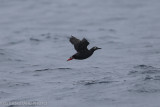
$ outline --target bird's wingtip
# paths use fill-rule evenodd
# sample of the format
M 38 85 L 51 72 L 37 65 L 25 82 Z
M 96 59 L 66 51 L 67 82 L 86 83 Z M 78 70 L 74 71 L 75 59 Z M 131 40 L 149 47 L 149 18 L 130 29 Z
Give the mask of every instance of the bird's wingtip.
M 71 35 L 71 39 L 72 38 L 75 36 Z
M 70 39 L 74 37 L 75 36 L 69 35 L 71 36 L 67 36 L 68 39 Z

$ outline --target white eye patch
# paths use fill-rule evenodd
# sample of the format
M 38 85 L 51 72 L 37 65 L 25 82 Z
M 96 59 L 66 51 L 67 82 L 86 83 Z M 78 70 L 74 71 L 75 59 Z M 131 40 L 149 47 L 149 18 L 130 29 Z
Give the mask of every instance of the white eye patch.
M 97 49 L 97 47 L 94 47 L 94 49 Z

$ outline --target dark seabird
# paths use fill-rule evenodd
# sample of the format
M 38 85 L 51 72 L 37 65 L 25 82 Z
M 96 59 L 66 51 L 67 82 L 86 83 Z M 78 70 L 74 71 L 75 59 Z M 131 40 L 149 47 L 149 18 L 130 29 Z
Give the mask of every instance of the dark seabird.
M 76 49 L 77 53 L 70 57 L 67 61 L 69 61 L 73 59 L 76 59 L 81 60 L 85 59 L 89 57 L 93 54 L 95 50 L 102 49 L 97 47 L 96 46 L 91 48 L 89 51 L 87 47 L 89 44 L 89 42 L 84 38 L 81 40 L 80 40 L 73 36 L 70 37 L 70 42 L 74 45 L 75 51 Z

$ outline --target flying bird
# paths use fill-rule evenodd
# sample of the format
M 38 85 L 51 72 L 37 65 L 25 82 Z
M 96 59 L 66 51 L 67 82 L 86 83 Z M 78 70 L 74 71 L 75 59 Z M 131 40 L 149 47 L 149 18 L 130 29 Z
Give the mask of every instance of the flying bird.
M 70 39 L 71 44 L 73 44 L 75 49 L 77 52 L 78 53 L 76 53 L 67 60 L 68 61 L 72 60 L 73 59 L 81 60 L 85 59 L 89 57 L 93 54 L 95 50 L 102 49 L 95 46 L 93 47 L 89 50 L 87 47 L 89 44 L 89 42 L 84 38 L 81 40 L 80 40 L 73 36 L 71 36 Z

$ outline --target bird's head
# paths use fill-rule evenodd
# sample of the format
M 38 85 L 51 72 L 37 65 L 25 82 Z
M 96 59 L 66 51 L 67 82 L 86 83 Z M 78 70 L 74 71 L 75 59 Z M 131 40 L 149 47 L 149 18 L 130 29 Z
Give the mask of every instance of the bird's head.
M 95 46 L 90 49 L 93 51 L 100 49 L 102 49 Z
M 72 56 L 66 61 L 69 61 L 75 58 Z

